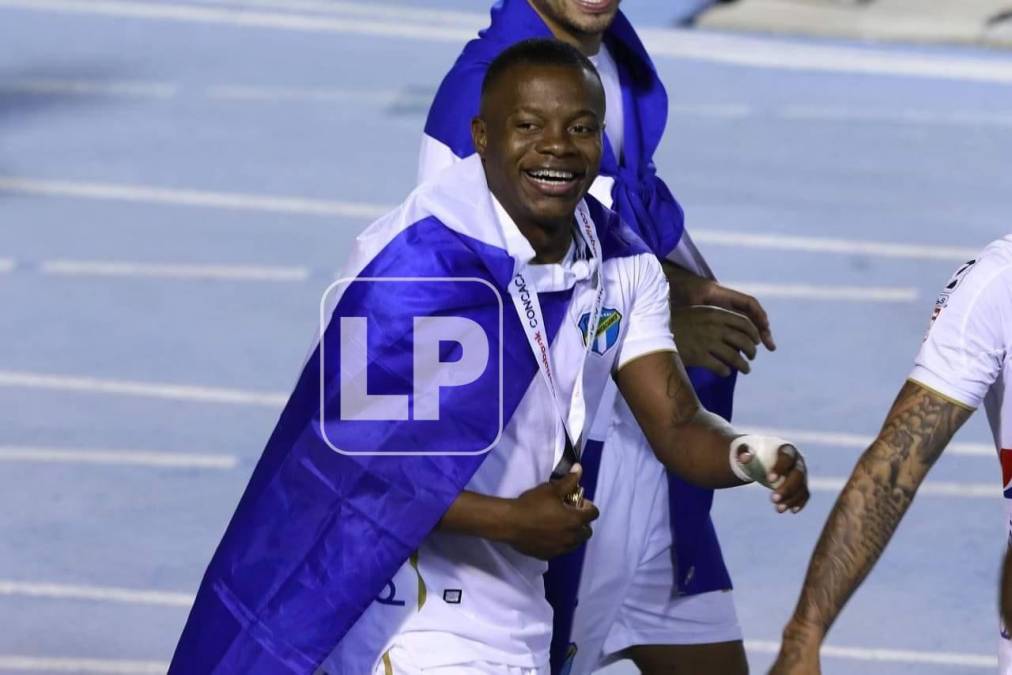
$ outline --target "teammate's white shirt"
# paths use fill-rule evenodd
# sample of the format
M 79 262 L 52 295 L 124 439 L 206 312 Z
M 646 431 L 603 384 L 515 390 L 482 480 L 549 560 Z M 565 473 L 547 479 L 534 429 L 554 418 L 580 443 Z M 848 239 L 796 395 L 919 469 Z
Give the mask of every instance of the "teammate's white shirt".
M 1009 534 L 1012 538 L 1012 396 L 1005 395 L 1012 382 L 1012 234 L 992 243 L 974 260 L 960 268 L 939 295 L 929 331 L 910 375 L 911 379 L 968 408 L 975 409 L 984 403 L 1002 468 Z M 1012 675 L 1012 643 L 1004 636 L 999 647 L 1000 673 Z
M 367 631 L 395 621 L 404 622 L 390 644 L 408 652 L 418 667 L 438 667 L 475 661 L 538 669 L 548 663 L 553 611 L 545 599 L 542 576 L 548 567 L 545 562 L 523 555 L 508 545 L 436 531 L 426 538 L 414 559 L 403 566 L 379 602 L 373 603 L 354 630 Z M 656 258 L 648 252 L 634 256 L 608 259 L 603 263 L 604 309 L 620 313 L 616 338 L 600 343 L 604 353 L 588 352 L 583 385 L 589 411 L 597 410 L 605 386 L 619 367 L 641 355 L 657 351 L 676 351 L 668 323 L 668 286 Z M 496 447 L 485 460 L 465 489 L 485 495 L 512 498 L 548 480 L 564 446 L 564 432 L 545 380 L 536 374 Z M 595 293 L 590 271 L 597 261 L 581 262 L 581 250 L 574 245 L 563 264 L 528 266 L 528 276 L 542 293 L 573 288 L 572 298 L 550 352 L 566 413 L 585 348 L 579 324 L 582 315 L 589 312 Z M 509 252 L 519 263 L 532 260 L 535 252 L 499 204 L 495 204 Z M 514 311 L 507 299 L 504 311 Z
M 621 162 L 624 137 L 624 120 L 620 80 L 617 66 L 607 47 L 602 43 L 599 52 L 589 58 L 596 68 L 601 79 L 604 88 L 606 101 L 605 131 L 615 157 Z
M 1007 382 L 1012 381 L 1012 305 L 1012 234 L 990 244 L 979 257 L 959 270 L 939 296 L 931 325 L 909 378 L 973 410 L 984 402 L 996 446 L 1001 453 L 1012 449 L 1012 400 L 1004 401 Z

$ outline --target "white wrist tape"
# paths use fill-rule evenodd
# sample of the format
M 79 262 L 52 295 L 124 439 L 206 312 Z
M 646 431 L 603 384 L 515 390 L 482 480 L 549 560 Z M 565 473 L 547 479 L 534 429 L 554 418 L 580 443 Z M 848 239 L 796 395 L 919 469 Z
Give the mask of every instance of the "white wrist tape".
M 790 442 L 776 436 L 765 436 L 750 434 L 735 439 L 731 442 L 729 460 L 731 469 L 738 478 L 746 482 L 757 482 L 769 488 L 773 488 L 767 477 L 777 462 L 779 448 L 786 445 L 785 452 L 793 456 L 797 453 Z M 746 445 L 748 450 L 752 455 L 752 459 L 744 465 L 738 461 L 739 449 Z M 782 475 L 778 480 L 783 480 Z

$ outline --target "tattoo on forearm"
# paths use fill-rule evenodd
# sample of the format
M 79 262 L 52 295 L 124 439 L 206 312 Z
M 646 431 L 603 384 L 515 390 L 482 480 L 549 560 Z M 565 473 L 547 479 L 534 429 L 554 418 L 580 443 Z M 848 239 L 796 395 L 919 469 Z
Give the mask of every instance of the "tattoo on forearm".
M 676 425 L 682 424 L 694 417 L 699 409 L 699 402 L 687 379 L 683 370 L 673 365 L 668 375 L 666 387 L 666 394 L 668 398 L 674 401 L 678 416 L 672 421 Z
M 875 564 L 910 504 L 920 483 L 955 432 L 970 415 L 970 411 L 949 403 L 918 385 L 907 381 L 898 396 L 879 436 L 861 458 L 850 480 L 838 499 L 816 547 L 802 593 L 797 620 L 814 623 L 822 632 L 826 632 L 854 590 Z

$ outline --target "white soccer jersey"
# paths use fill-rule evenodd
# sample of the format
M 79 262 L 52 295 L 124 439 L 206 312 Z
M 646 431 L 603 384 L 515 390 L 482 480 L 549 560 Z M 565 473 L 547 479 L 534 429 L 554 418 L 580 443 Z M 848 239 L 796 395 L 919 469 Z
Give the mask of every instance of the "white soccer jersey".
M 1004 487 L 1012 490 L 1012 400 L 1006 402 L 1005 389 L 1012 376 L 1012 241 L 1010 235 L 991 243 L 978 258 L 965 264 L 958 270 L 938 297 L 930 328 L 916 360 L 911 379 L 968 408 L 975 409 L 983 402 L 1005 473 Z
M 962 405 L 974 409 L 984 403 L 1001 464 L 1009 534 L 1012 538 L 1012 397 L 1006 396 L 1006 391 L 1012 382 L 1012 234 L 990 244 L 976 259 L 965 264 L 955 274 L 938 297 L 928 333 L 909 378 Z M 999 649 L 1000 673 L 1012 675 L 1012 647 L 1007 630 L 1003 629 Z
M 384 643 L 408 650 L 419 667 L 435 667 L 479 661 L 536 669 L 548 664 L 553 612 L 545 599 L 542 576 L 548 564 L 522 554 L 506 544 L 435 531 L 429 535 L 413 558 L 401 568 L 381 597 L 373 603 L 353 630 L 362 640 L 373 641 L 393 624 L 401 624 L 398 633 Z M 601 274 L 605 290 L 602 317 L 583 372 L 587 411 L 595 411 L 613 374 L 628 361 L 654 351 L 676 351 L 669 327 L 668 286 L 656 257 L 645 252 L 621 257 L 605 257 Z M 548 480 L 564 448 L 564 431 L 549 390 L 541 376 L 536 374 L 498 442 L 466 488 L 485 495 L 512 498 Z M 563 264 L 528 266 L 526 274 L 542 293 L 572 289 L 572 297 L 550 350 L 561 400 L 567 411 L 585 348 L 583 330 L 595 296 L 591 271 L 598 261 L 588 261 L 575 244 Z M 533 249 L 501 207 L 494 205 L 508 253 L 520 264 L 533 259 Z M 516 311 L 507 297 L 503 311 Z M 480 170 L 479 161 L 466 160 Z

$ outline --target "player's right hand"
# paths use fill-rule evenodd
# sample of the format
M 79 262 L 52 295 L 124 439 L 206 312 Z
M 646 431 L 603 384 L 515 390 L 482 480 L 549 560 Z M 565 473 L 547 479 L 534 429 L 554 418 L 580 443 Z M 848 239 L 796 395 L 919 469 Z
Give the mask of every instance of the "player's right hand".
M 754 435 L 745 435 L 732 442 L 732 462 L 737 463 L 744 475 L 772 490 L 771 498 L 777 511 L 781 513 L 788 511 L 796 513 L 803 509 L 810 497 L 806 465 L 803 457 L 794 445 L 775 437 L 769 437 Z
M 559 480 L 548 482 L 526 491 L 514 500 L 511 509 L 511 534 L 506 541 L 523 554 L 543 560 L 548 560 L 573 550 L 589 539 L 592 534 L 590 523 L 599 517 L 599 511 L 588 499 L 579 507 L 567 505 L 564 500 L 578 488 L 582 470 L 578 469 Z

